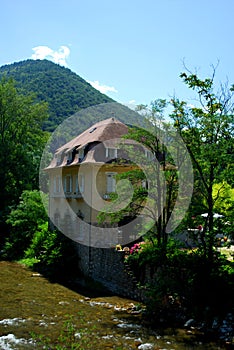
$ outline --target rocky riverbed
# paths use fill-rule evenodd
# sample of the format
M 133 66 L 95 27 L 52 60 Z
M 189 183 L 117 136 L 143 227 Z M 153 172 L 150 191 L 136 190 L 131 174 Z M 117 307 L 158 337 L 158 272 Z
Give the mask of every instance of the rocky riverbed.
M 23 349 L 58 349 L 61 345 L 65 349 L 90 349 L 94 350 L 107 349 L 138 349 L 145 350 L 149 349 L 174 350 L 210 350 L 225 349 L 226 347 L 219 342 L 206 342 L 202 334 L 193 320 L 189 320 L 184 329 L 167 329 L 153 330 L 142 325 L 141 314 L 142 306 L 134 301 L 110 295 L 100 294 L 92 295 L 84 290 L 78 292 L 57 283 L 53 283 L 39 274 L 33 272 L 19 264 L 1 261 L 0 266 L 0 279 L 1 283 L 0 296 L 0 349 L 4 350 Z M 224 329 L 223 335 L 227 333 L 230 325 L 228 318 L 223 325 Z

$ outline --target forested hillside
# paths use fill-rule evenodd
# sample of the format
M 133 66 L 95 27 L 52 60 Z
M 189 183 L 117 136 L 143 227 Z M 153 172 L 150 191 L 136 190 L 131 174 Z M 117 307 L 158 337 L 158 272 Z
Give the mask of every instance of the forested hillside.
M 27 93 L 32 92 L 36 94 L 38 100 L 48 102 L 49 106 L 49 119 L 45 122 L 44 127 L 45 130 L 52 131 L 66 118 L 72 115 L 81 109 L 100 104 L 114 101 L 94 88 L 87 82 L 78 75 L 69 69 L 56 64 L 47 60 L 32 60 L 28 60 L 19 62 L 0 67 L 0 78 L 5 75 L 8 78 L 13 78 L 17 83 L 17 88 L 22 92 Z M 120 105 L 125 110 L 125 114 L 134 113 L 127 108 Z M 127 122 L 132 122 L 135 117 L 129 119 L 126 115 L 127 119 L 123 118 Z M 97 120 L 91 120 L 91 124 Z

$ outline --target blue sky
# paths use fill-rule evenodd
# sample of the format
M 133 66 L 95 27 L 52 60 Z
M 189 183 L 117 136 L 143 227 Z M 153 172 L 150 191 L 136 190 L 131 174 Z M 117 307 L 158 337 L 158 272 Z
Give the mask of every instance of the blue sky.
M 182 99 L 192 99 L 192 94 L 184 85 L 179 77 L 180 72 L 184 70 L 183 59 L 190 70 L 197 68 L 202 77 L 207 77 L 211 72 L 210 65 L 220 62 L 217 71 L 217 82 L 224 81 L 228 78 L 230 83 L 234 83 L 234 0 L 228 0 L 140 0 L 84 0 L 1 0 L 0 43 L 0 66 L 6 64 L 31 58 L 47 58 L 66 66 L 116 100 L 123 103 L 149 104 L 153 100 L 157 98 L 168 98 L 175 94 Z

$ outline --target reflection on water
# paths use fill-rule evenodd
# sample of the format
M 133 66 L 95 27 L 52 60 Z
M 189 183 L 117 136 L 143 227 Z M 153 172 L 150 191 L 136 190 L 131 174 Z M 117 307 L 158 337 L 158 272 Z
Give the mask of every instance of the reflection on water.
M 0 296 L 0 349 L 4 350 L 21 349 L 40 349 L 44 347 L 32 337 L 32 333 L 48 337 L 51 343 L 56 344 L 67 321 L 66 336 L 70 334 L 68 327 L 72 326 L 73 342 L 81 345 L 80 349 L 127 349 L 200 350 L 208 349 L 215 350 L 222 348 L 214 344 L 205 344 L 196 338 L 196 335 L 182 330 L 151 331 L 140 324 L 140 316 L 135 306 L 136 302 L 114 296 L 89 297 L 83 292 L 78 293 L 56 283 L 52 283 L 43 277 L 16 263 L 0 262 L 0 279 L 1 283 Z

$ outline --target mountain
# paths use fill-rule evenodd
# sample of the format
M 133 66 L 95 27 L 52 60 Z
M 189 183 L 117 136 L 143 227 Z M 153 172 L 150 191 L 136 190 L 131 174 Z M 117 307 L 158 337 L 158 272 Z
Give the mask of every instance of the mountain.
M 47 60 L 31 60 L 31 59 L 6 65 L 0 67 L 0 77 L 13 78 L 16 82 L 16 86 L 21 92 L 28 93 L 30 92 L 35 93 L 39 101 L 47 101 L 49 106 L 49 118 L 44 126 L 44 130 L 53 131 L 64 119 L 85 108 L 102 104 L 110 103 L 110 107 L 106 109 L 109 115 L 104 115 L 103 119 L 110 117 L 111 112 L 117 118 L 130 124 L 134 123 L 139 116 L 127 107 L 117 103 L 109 97 L 103 94 L 94 88 L 86 81 L 78 75 L 69 69 Z M 92 108 L 89 112 L 89 120 L 82 121 L 83 127 L 87 127 L 97 121 L 97 116 L 92 115 Z M 112 103 L 117 105 L 118 115 L 116 115 L 116 105 L 113 112 Z

